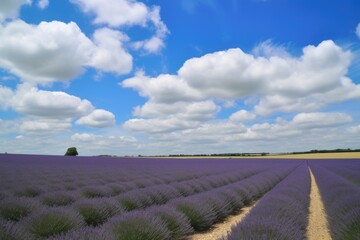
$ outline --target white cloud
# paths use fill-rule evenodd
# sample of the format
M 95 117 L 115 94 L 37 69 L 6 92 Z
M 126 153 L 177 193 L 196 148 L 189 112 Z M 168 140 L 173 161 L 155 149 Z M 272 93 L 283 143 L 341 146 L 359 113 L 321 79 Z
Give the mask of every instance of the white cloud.
M 222 99 L 240 99 L 248 97 L 259 99 L 259 103 L 255 108 L 257 114 L 266 115 L 278 111 L 292 112 L 303 111 L 314 111 L 328 104 L 360 97 L 360 86 L 353 83 L 346 75 L 353 56 L 350 51 L 344 51 L 332 41 L 324 41 L 317 46 L 308 46 L 303 49 L 303 55 L 299 57 L 281 57 L 270 50 L 266 50 L 276 56 L 258 57 L 245 53 L 239 49 L 234 49 L 208 54 L 202 57 L 188 60 L 179 70 L 179 76 L 183 79 L 192 87 L 210 98 L 214 97 Z
M 138 142 L 136 138 L 130 136 L 116 135 L 117 136 L 111 135 L 100 135 L 88 133 L 76 133 L 71 136 L 71 144 L 77 147 L 79 151 L 83 152 L 88 155 L 92 154 L 93 155 L 105 154 L 108 155 L 128 155 L 135 154 L 137 155 L 136 151 Z
M 158 7 L 153 7 L 153 9 L 149 12 L 149 16 L 148 17 L 150 22 L 155 26 L 156 30 L 156 32 L 154 36 L 149 39 L 141 41 L 134 42 L 133 45 L 135 49 L 139 49 L 143 48 L 146 52 L 153 53 L 159 52 L 165 45 L 164 40 L 169 33 L 169 31 L 166 26 L 161 20 L 160 15 L 160 8 Z
M 34 87 L 30 87 L 25 85 L 20 85 L 11 100 L 11 105 L 14 110 L 19 113 L 34 116 L 56 119 L 60 119 L 73 118 L 79 116 L 85 115 L 94 110 L 94 108 L 91 103 L 87 100 L 83 100 L 75 96 L 67 94 L 68 93 L 57 91 L 48 91 L 40 90 Z
M 220 110 L 218 106 L 212 101 L 208 100 L 209 101 L 187 102 L 178 102 L 169 104 L 165 103 L 159 103 L 151 101 L 147 102 L 143 106 L 139 106 L 135 107 L 133 114 L 138 117 L 155 118 L 162 118 L 171 116 L 175 117 L 179 119 L 195 121 L 204 121 L 213 118 L 216 113 Z
M 293 58 L 273 56 L 267 58 L 261 57 L 256 57 L 245 53 L 239 49 L 231 49 L 206 55 L 199 58 L 194 58 L 186 61 L 179 71 L 179 75 L 189 83 L 189 85 L 203 92 L 209 96 L 221 98 L 242 98 L 248 96 L 259 94 L 263 95 L 272 94 L 280 94 L 284 96 L 295 98 L 312 94 L 325 92 L 334 89 L 340 84 L 341 78 L 347 73 L 347 69 L 351 63 L 352 55 L 350 52 L 345 52 L 332 41 L 325 41 L 316 46 L 308 46 L 303 49 L 303 55 L 299 58 Z
M 122 43 L 128 41 L 128 37 L 122 33 L 118 31 L 112 30 L 108 28 L 103 28 L 95 31 L 93 38 L 97 48 L 95 48 L 91 58 L 90 65 L 94 67 L 103 71 L 113 72 L 118 74 L 122 74 L 129 73 L 132 68 L 132 56 L 123 48 Z
M 132 88 L 138 91 L 141 96 L 151 98 L 149 99 L 153 101 L 159 103 L 172 103 L 180 101 L 193 101 L 200 100 L 204 98 L 200 92 L 188 86 L 188 84 L 182 79 L 177 76 L 173 75 L 163 74 L 155 78 L 146 77 L 142 72 L 138 72 L 136 76 L 132 78 L 127 79 L 120 83 L 121 86 L 128 88 Z
M 246 122 L 251 121 L 256 119 L 256 114 L 253 113 L 246 110 L 241 110 L 232 114 L 229 118 L 231 121 L 238 122 Z
M 356 30 L 356 34 L 360 39 L 360 22 L 357 26 Z
M 160 7 L 156 6 L 151 8 L 145 5 L 144 3 L 133 0 L 110 0 L 105 4 L 100 0 L 71 0 L 71 2 L 78 5 L 86 13 L 90 13 L 95 15 L 94 24 L 105 24 L 111 27 L 133 26 L 138 25 L 146 28 L 150 23 L 155 29 L 154 35 L 148 39 L 139 41 L 132 43 L 133 47 L 138 50 L 142 49 L 150 53 L 155 53 L 160 51 L 165 46 L 164 41 L 169 31 L 160 16 Z
M 18 122 L 16 121 L 8 120 L 4 120 L 0 118 L 0 133 L 1 135 L 4 134 L 16 132 L 16 131 L 18 127 Z
M 23 5 L 31 5 L 31 0 L 1 0 L 0 3 L 0 22 L 4 21 L 6 19 L 10 18 L 10 19 L 18 17 L 20 7 Z
M 44 9 L 48 7 L 49 3 L 49 0 L 39 0 L 37 5 L 39 5 L 37 6 L 41 9 Z
M 94 23 L 99 24 L 108 24 L 109 26 L 116 27 L 126 25 L 140 25 L 144 26 L 146 23 L 148 14 L 148 10 L 147 6 L 143 3 L 132 0 L 108 0 L 105 5 L 104 2 L 100 0 L 69 0 L 73 3 L 76 4 L 86 13 L 90 13 L 95 15 Z
M 327 113 L 323 112 L 315 112 L 311 113 L 300 113 L 296 115 L 293 119 L 292 124 L 296 126 L 298 128 L 323 128 L 332 127 L 352 122 L 353 121 L 352 117 L 344 113 L 334 112 Z
M 353 121 L 351 116 L 343 113 L 331 112 L 327 113 L 323 112 L 315 112 L 311 113 L 300 113 L 290 120 L 280 119 L 273 123 L 269 122 L 257 123 L 247 127 L 240 122 L 236 122 L 229 119 L 221 120 L 217 120 L 205 123 L 201 123 L 192 128 L 180 129 L 170 132 L 158 132 L 154 135 L 149 135 L 151 144 L 172 153 L 209 153 L 213 152 L 217 153 L 228 152 L 252 152 L 267 151 L 272 152 L 277 151 L 289 151 L 319 149 L 333 147 L 356 146 L 356 141 L 351 141 L 354 137 L 356 129 L 353 128 L 345 134 L 346 127 Z M 145 125 L 143 131 L 146 131 Z M 338 142 L 342 141 L 346 140 L 346 142 Z M 146 127 L 151 128 L 151 125 Z
M 137 118 L 131 119 L 125 122 L 123 126 L 127 129 L 132 131 L 135 132 L 153 134 L 162 133 L 166 133 L 179 130 L 195 128 L 199 123 L 200 122 L 194 121 L 185 121 L 173 116 L 171 117 L 165 118 L 161 118 L 145 119 Z
M 96 109 L 88 115 L 86 116 L 81 117 L 80 119 L 76 121 L 77 124 L 95 128 L 102 128 L 111 127 L 115 125 L 115 118 L 114 114 L 108 111 L 101 109 Z
M 128 40 L 122 33 L 108 29 L 103 29 L 97 30 L 94 34 L 94 42 L 85 36 L 75 22 L 66 23 L 56 21 L 48 22 L 42 22 L 38 25 L 30 25 L 20 20 L 16 20 L 0 27 L 0 67 L 6 69 L 20 77 L 23 80 L 43 84 L 61 80 L 66 81 L 71 80 L 84 71 L 84 67 L 92 66 L 101 71 L 110 72 L 114 72 L 118 74 L 128 73 L 132 67 L 132 57 L 122 48 L 122 41 Z
M 19 132 L 24 135 L 45 135 L 54 134 L 65 131 L 71 129 L 71 120 L 69 119 L 55 119 L 35 118 L 37 119 L 27 120 L 23 121 L 19 127 Z
M 10 100 L 12 97 L 14 93 L 13 92 L 11 89 L 4 86 L 0 85 L 0 109 L 6 109 L 11 106 L 11 104 Z
M 91 41 L 84 35 L 76 24 L 72 22 L 66 24 L 58 21 L 48 22 L 42 22 L 38 25 L 30 25 L 20 20 L 17 20 L 0 27 L 0 66 L 9 70 L 23 79 L 33 82 L 41 83 L 45 83 L 57 80 L 69 80 L 82 73 L 83 67 L 90 57 L 91 52 L 89 52 L 93 46 Z

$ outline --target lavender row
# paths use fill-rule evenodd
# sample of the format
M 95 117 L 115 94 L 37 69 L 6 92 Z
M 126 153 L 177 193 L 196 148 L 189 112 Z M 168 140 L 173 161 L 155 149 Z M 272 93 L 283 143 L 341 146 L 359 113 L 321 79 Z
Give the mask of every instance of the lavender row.
M 89 236 L 85 239 L 153 239 L 157 240 L 170 239 L 186 239 L 188 235 L 196 231 L 200 231 L 208 229 L 215 223 L 227 216 L 238 211 L 244 204 L 244 202 L 250 202 L 259 197 L 274 186 L 293 169 L 285 166 L 284 168 L 270 170 L 264 173 L 254 175 L 242 181 L 225 186 L 206 192 L 197 194 L 187 197 L 182 197 L 171 201 L 167 204 L 159 206 L 155 206 L 139 211 L 133 211 L 117 215 L 100 227 L 93 229 L 85 228 L 69 232 L 53 238 L 55 240 L 78 239 L 82 236 Z
M 140 212 L 136 211 L 126 213 L 111 199 L 99 199 L 95 202 L 88 200 L 76 202 L 73 207 L 77 210 L 72 212 L 71 208 L 65 207 L 46 208 L 32 213 L 17 223 L 10 223 L 10 221 L 2 226 L 3 235 L 16 236 L 15 239 L 43 239 L 57 235 L 59 239 L 81 239 L 80 235 L 85 239 L 129 239 L 124 236 L 139 236 L 133 239 L 182 239 L 195 229 L 202 230 L 209 227 L 215 222 L 241 208 L 244 202 L 248 202 L 262 195 L 288 173 L 295 166 L 292 164 L 286 167 L 279 168 L 253 176 L 245 180 L 206 192 L 174 200 L 165 205 L 157 207 L 152 207 Z M 195 214 L 186 210 L 189 208 L 195 210 Z M 91 226 L 97 226 L 105 222 L 101 227 L 91 228 Z M 106 221 L 110 216 L 114 216 L 110 221 Z M 49 226 L 57 226 L 53 228 L 49 230 Z
M 359 163 L 359 161 L 349 160 L 345 160 L 329 161 L 329 160 L 322 163 L 324 164 L 320 164 L 321 165 L 325 167 L 331 171 L 341 176 L 350 182 L 358 186 L 360 186 L 360 167 L 358 167 Z M 319 164 L 319 162 L 315 164 L 319 166 Z
M 41 197 L 31 199 L 22 197 L 11 197 L 0 201 L 0 218 L 12 221 L 18 221 L 32 212 L 44 207 L 44 205 L 49 207 L 72 206 L 80 213 L 88 224 L 95 226 L 102 223 L 108 218 L 122 211 L 130 211 L 147 207 L 154 205 L 164 204 L 170 200 L 176 198 L 210 190 L 211 189 L 238 181 L 258 172 L 250 169 L 248 171 L 244 171 L 228 176 L 209 176 L 202 178 L 202 181 L 198 180 L 188 181 L 166 185 L 159 185 L 146 188 L 133 190 L 117 197 L 107 198 L 101 198 L 87 199 L 81 198 L 80 194 L 76 192 L 56 192 L 45 194 Z M 91 218 L 96 214 L 97 221 Z
M 351 239 L 360 239 L 360 188 L 333 172 L 326 169 L 327 168 L 322 167 L 325 163 L 320 163 L 316 162 L 310 164 L 315 177 L 323 200 L 332 238 L 336 240 Z
M 261 199 L 257 205 L 253 208 L 245 219 L 237 225 L 233 227 L 226 239 L 230 240 L 241 239 L 293 239 L 293 240 L 306 238 L 307 217 L 308 215 L 310 187 L 311 183 L 309 172 L 306 164 L 302 164 L 292 173 L 272 190 Z
M 109 185 L 109 187 L 120 185 L 124 188 L 139 188 L 157 184 L 161 184 L 198 178 L 207 175 L 214 174 L 220 172 L 213 169 L 196 168 L 191 171 L 179 168 L 167 169 L 163 167 L 155 169 L 149 168 L 153 171 L 152 175 L 140 167 L 137 169 L 126 169 L 126 166 L 130 160 L 126 159 L 117 161 L 114 159 L 114 166 L 110 169 L 101 165 L 105 160 L 99 159 L 86 163 L 82 166 L 77 159 L 72 162 L 62 162 L 63 165 L 60 169 L 51 165 L 49 167 L 49 162 L 44 162 L 45 166 L 33 164 L 32 166 L 20 167 L 25 163 L 19 160 L 6 164 L 7 162 L 1 159 L 0 175 L 1 179 L 0 186 L 3 191 L 7 189 L 14 192 L 17 196 L 27 196 L 31 197 L 39 195 L 44 192 L 63 190 L 72 190 L 89 186 L 98 185 Z M 138 164 L 142 165 L 142 162 L 135 161 L 133 164 Z M 18 187 L 26 184 L 27 188 Z M 120 165 L 125 164 L 125 169 Z M 17 174 L 13 173 L 15 168 Z M 68 165 L 68 169 L 64 168 Z

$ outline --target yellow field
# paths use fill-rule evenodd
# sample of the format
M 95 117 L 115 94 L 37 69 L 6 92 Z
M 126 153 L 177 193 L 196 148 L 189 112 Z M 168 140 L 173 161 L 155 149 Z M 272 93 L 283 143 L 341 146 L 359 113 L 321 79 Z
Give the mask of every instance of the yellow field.
M 203 158 L 208 159 L 227 158 L 231 158 L 236 159 L 234 158 L 250 159 L 254 158 L 271 159 L 360 159 L 360 152 L 345 152 L 341 153 L 320 153 L 298 154 L 272 154 L 264 156 L 196 156 L 170 157 L 170 158 L 197 159 L 196 158 L 200 159 Z M 169 158 L 168 156 L 164 158 Z
M 257 158 L 275 158 L 294 159 L 360 159 L 360 152 L 345 152 L 343 153 L 323 153 L 303 154 L 299 154 L 279 155 L 272 155 L 261 157 L 254 157 Z

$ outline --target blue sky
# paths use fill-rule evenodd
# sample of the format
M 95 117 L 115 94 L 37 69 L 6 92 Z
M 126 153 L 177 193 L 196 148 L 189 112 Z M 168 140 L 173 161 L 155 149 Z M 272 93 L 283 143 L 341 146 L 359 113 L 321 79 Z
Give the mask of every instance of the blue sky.
M 118 155 L 139 155 L 245 152 L 285 152 L 317 149 L 360 148 L 360 17 L 360 2 L 356 0 L 227 0 L 178 0 L 174 1 L 140 0 L 67 0 L 63 1 L 43 0 L 4 0 L 0 4 L 0 152 L 55 154 L 63 154 L 69 146 L 76 146 L 81 155 L 113 154 Z

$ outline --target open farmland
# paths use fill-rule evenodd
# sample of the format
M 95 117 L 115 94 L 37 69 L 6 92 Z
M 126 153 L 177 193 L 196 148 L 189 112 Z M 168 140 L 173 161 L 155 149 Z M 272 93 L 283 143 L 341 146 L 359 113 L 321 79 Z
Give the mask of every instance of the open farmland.
M 18 155 L 6 154 L 0 156 L 0 239 L 49 239 L 53 240 L 66 239 L 92 239 L 96 240 L 115 239 L 190 239 L 201 239 L 201 234 L 209 232 L 229 219 L 236 218 L 243 213 L 243 209 L 250 209 L 247 215 L 226 230 L 224 235 L 206 239 L 276 239 L 319 239 L 321 235 L 325 239 L 360 239 L 360 160 L 355 159 L 321 160 L 253 159 L 169 159 L 74 157 Z M 320 218 L 312 218 L 320 212 L 313 198 L 314 190 L 318 190 L 318 199 L 323 209 Z M 314 229 L 319 235 L 308 233 Z M 315 183 L 318 189 L 314 189 Z

